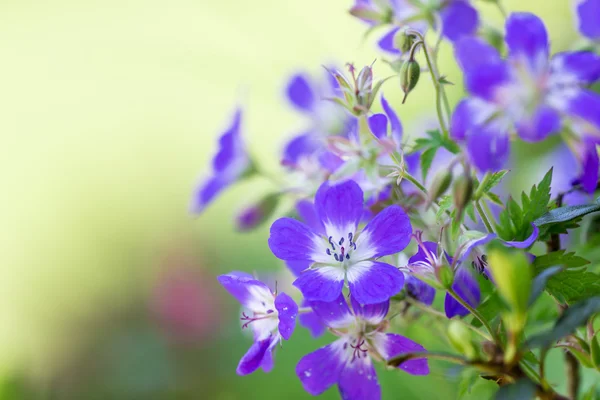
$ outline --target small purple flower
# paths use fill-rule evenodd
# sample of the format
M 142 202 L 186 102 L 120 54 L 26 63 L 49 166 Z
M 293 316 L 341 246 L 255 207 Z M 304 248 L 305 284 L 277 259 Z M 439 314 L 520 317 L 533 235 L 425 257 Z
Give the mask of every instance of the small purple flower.
M 509 148 L 509 132 L 513 127 L 522 139 L 528 141 L 540 141 L 561 128 L 562 119 L 567 117 L 577 122 L 589 124 L 600 130 L 600 96 L 583 87 L 600 78 L 600 56 L 590 52 L 561 52 L 549 59 L 549 42 L 545 26 L 537 16 L 529 13 L 514 13 L 506 20 L 506 40 L 509 51 L 508 59 L 502 59 L 496 49 L 478 38 L 463 38 L 456 43 L 455 54 L 465 74 L 465 85 L 472 97 L 459 102 L 452 117 L 451 132 L 455 139 L 464 140 L 472 163 L 482 171 L 501 169 L 508 156 Z
M 241 179 L 251 171 L 252 165 L 241 136 L 241 125 L 242 111 L 238 108 L 235 112 L 230 125 L 222 135 L 219 140 L 219 149 L 212 161 L 212 175 L 203 181 L 197 189 L 193 197 L 191 207 L 192 212 L 198 214 L 202 212 L 205 208 L 218 194 L 229 186 Z
M 337 383 L 341 397 L 346 400 L 380 400 L 381 390 L 373 364 L 373 360 L 388 360 L 405 353 L 426 351 L 421 345 L 401 335 L 383 332 L 388 324 L 385 318 L 389 309 L 389 301 L 362 307 L 352 299 L 352 311 L 341 294 L 334 302 L 311 302 L 314 311 L 324 320 L 331 330 L 339 339 L 328 345 L 303 357 L 296 366 L 296 373 L 306 391 L 312 395 L 318 395 Z M 427 359 L 415 359 L 404 362 L 398 368 L 412 375 L 427 375 L 429 371 Z
M 455 268 L 454 279 L 451 288 L 460 298 L 472 307 L 478 307 L 480 300 L 480 290 L 477 281 L 468 270 L 459 263 L 452 262 L 453 260 L 444 253 L 440 255 L 440 250 L 437 243 L 431 242 L 424 242 L 421 237 L 421 233 L 419 231 L 415 236 L 419 247 L 418 251 L 414 256 L 409 259 L 408 265 L 404 268 L 413 278 L 417 284 L 418 292 L 411 296 L 428 305 L 431 305 L 435 292 L 434 288 L 422 281 L 435 282 L 438 274 L 438 270 L 447 264 L 444 258 Z M 462 316 L 466 315 L 470 312 L 455 299 L 451 295 L 447 293 L 445 299 L 445 312 L 447 317 L 451 318 L 457 315 Z
M 578 28 L 581 34 L 592 40 L 600 40 L 600 0 L 578 0 L 576 3 L 576 10 L 578 22 Z
M 267 373 L 273 368 L 273 351 L 278 342 L 283 339 L 288 340 L 293 333 L 298 312 L 298 307 L 291 297 L 284 293 L 274 294 L 265 284 L 242 272 L 232 272 L 228 274 L 219 276 L 218 280 L 229 293 L 238 300 L 247 311 L 243 311 L 241 319 L 243 329 L 249 327 L 253 330 L 254 338 L 254 343 L 240 361 L 237 370 L 238 375 L 248 375 L 260 367 Z
M 330 186 L 326 181 L 317 192 L 315 200 L 316 212 L 324 228 L 324 234 L 292 218 L 281 218 L 271 226 L 269 246 L 274 255 L 282 260 L 293 261 L 304 260 L 312 263 L 311 268 L 302 272 L 293 284 L 301 290 L 306 299 L 312 301 L 333 301 L 341 294 L 345 279 L 353 296 L 360 304 L 371 304 L 385 301 L 401 290 L 404 282 L 403 274 L 395 267 L 375 260 L 380 257 L 397 253 L 404 249 L 411 239 L 412 228 L 408 217 L 401 207 L 395 205 L 387 207 L 373 218 L 361 231 L 358 226 L 364 211 L 363 191 L 355 181 L 347 181 L 342 183 Z
M 340 95 L 339 86 L 334 78 L 328 73 L 325 82 L 321 83 L 303 73 L 299 73 L 292 76 L 287 83 L 285 92 L 288 102 L 300 113 L 307 122 L 307 126 L 302 133 L 296 135 L 285 144 L 281 161 L 291 174 L 287 180 L 291 186 L 305 193 L 313 194 L 317 187 L 326 179 L 328 175 L 334 172 L 342 165 L 343 161 L 327 149 L 327 138 L 338 135 L 346 136 L 353 119 L 340 107 L 327 99 L 335 98 Z

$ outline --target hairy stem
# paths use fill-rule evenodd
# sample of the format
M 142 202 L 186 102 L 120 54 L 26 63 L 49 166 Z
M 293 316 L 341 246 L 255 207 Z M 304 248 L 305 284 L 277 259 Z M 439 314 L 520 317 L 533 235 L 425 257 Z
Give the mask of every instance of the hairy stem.
M 479 200 L 475 201 L 475 206 L 477 211 L 485 226 L 489 233 L 494 233 L 493 227 L 492 226 L 485 212 L 481 206 L 480 202 L 478 201 Z

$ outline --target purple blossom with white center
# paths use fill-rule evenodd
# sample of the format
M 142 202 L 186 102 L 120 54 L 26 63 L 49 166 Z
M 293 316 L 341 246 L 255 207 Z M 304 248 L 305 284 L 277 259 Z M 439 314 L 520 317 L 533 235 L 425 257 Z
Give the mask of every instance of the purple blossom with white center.
M 567 52 L 559 53 L 550 58 L 548 36 L 543 22 L 535 15 L 528 13 L 512 13 L 506 21 L 506 43 L 509 50 L 508 60 L 502 59 L 496 49 L 478 38 L 463 38 L 456 43 L 455 54 L 465 75 L 465 86 L 472 96 L 460 102 L 457 106 L 452 117 L 451 132 L 455 139 L 465 141 L 471 161 L 480 171 L 499 170 L 507 159 L 509 149 L 509 132 L 513 128 L 522 139 L 528 141 L 540 141 L 561 128 L 563 118 L 567 117 L 571 120 L 600 128 L 600 96 L 583 87 L 600 78 L 600 56 L 590 52 Z
M 191 210 L 195 213 L 201 213 L 205 208 L 218 194 L 229 186 L 241 179 L 251 171 L 252 164 L 241 136 L 241 128 L 242 110 L 238 108 L 235 111 L 233 117 L 229 126 L 219 139 L 219 148 L 217 153 L 212 160 L 212 174 L 201 182 L 194 194 L 191 204 Z
M 268 243 L 271 250 L 276 257 L 286 261 L 304 260 L 312 263 L 311 268 L 302 272 L 293 284 L 301 290 L 306 299 L 312 301 L 334 301 L 341 293 L 346 280 L 353 298 L 361 304 L 371 304 L 385 301 L 401 290 L 404 282 L 403 274 L 393 266 L 375 260 L 380 257 L 397 253 L 404 249 L 411 239 L 412 228 L 408 217 L 401 207 L 395 205 L 387 207 L 375 216 L 362 230 L 357 229 L 364 210 L 364 202 L 363 191 L 355 181 L 347 181 L 333 186 L 326 182 L 318 190 L 315 199 L 316 212 L 324 228 L 324 234 L 292 218 L 282 218 L 274 222 L 271 228 Z
M 346 400 L 377 400 L 381 398 L 381 390 L 373 364 L 373 360 L 388 360 L 405 353 L 426 351 L 421 345 L 399 334 L 383 333 L 389 324 L 384 320 L 389 310 L 389 301 L 363 306 L 352 300 L 352 311 L 348 305 L 344 296 L 340 295 L 334 302 L 311 302 L 312 309 L 327 323 L 330 331 L 340 338 L 328 345 L 303 357 L 296 366 L 296 373 L 306 391 L 312 395 L 318 395 L 337 383 L 341 397 Z M 412 375 L 427 375 L 429 371 L 427 359 L 414 359 L 402 363 L 398 368 Z
M 250 327 L 253 331 L 254 343 L 240 361 L 237 370 L 238 375 L 248 375 L 260 367 L 267 373 L 273 368 L 273 351 L 276 345 L 283 339 L 288 340 L 293 333 L 298 312 L 298 306 L 291 297 L 284 293 L 274 294 L 264 282 L 254 279 L 251 275 L 241 272 L 232 272 L 228 274 L 219 276 L 218 280 L 229 293 L 239 301 L 246 310 L 242 314 L 241 320 L 243 329 Z
M 600 40 L 600 0 L 576 0 L 576 9 L 578 28 L 581 34 L 592 40 Z
M 391 24 L 392 28 L 385 33 L 378 41 L 378 46 L 383 50 L 392 54 L 401 54 L 400 50 L 395 47 L 394 40 L 396 33 L 402 29 L 411 28 L 424 34 L 429 26 L 428 18 L 433 20 L 437 23 L 441 23 L 442 34 L 451 41 L 455 41 L 463 37 L 475 34 L 479 25 L 479 19 L 477 11 L 467 0 L 425 0 L 418 2 L 407 0 L 389 0 L 385 1 L 369 0 L 355 0 L 354 6 L 350 9 L 350 13 L 368 24 L 372 26 Z

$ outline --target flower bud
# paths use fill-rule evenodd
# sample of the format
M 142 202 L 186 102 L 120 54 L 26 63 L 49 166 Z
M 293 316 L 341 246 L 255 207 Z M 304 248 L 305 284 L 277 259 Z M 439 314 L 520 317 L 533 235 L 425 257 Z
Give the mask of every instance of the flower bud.
M 404 103 L 410 91 L 412 91 L 416 85 L 419 79 L 420 75 L 420 67 L 417 61 L 413 60 L 407 60 L 402 66 L 400 73 L 401 87 L 405 95 L 402 103 Z
M 447 333 L 448 338 L 453 347 L 459 352 L 467 357 L 467 359 L 473 359 L 477 358 L 477 351 L 473 343 L 471 331 L 462 323 L 457 320 L 451 320 L 448 326 Z
M 458 210 L 463 210 L 468 205 L 472 198 L 473 194 L 473 180 L 471 176 L 467 174 L 463 174 L 456 179 L 454 183 L 453 190 L 453 197 L 455 208 Z
M 393 40 L 394 46 L 403 53 L 408 53 L 412 47 L 415 41 L 415 36 L 406 34 L 406 31 L 401 29 L 394 36 Z
M 436 174 L 430 187 L 428 191 L 429 195 L 428 205 L 435 201 L 447 191 L 451 184 L 453 175 L 450 169 L 444 169 Z
M 270 194 L 261 199 L 258 203 L 249 206 L 242 209 L 236 217 L 236 221 L 235 221 L 237 229 L 242 232 L 247 232 L 255 229 L 267 220 L 274 212 L 278 204 L 280 196 L 277 192 L 274 194 Z
M 369 102 L 373 87 L 373 74 L 371 66 L 365 66 L 359 73 L 356 79 L 356 85 L 357 101 L 359 105 L 368 107 L 370 105 Z

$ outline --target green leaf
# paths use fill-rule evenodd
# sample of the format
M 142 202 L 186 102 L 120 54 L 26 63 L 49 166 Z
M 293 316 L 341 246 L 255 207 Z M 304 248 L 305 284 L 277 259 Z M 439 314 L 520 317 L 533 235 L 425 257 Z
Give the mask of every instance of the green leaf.
M 469 203 L 465 210 L 470 219 L 475 223 L 477 223 L 477 217 L 475 213 L 475 209 L 473 203 Z
M 571 334 L 580 326 L 586 323 L 588 319 L 596 313 L 600 311 L 600 297 L 593 297 L 575 304 L 564 311 L 557 321 L 554 327 L 550 330 L 532 337 L 527 342 L 527 346 L 530 348 L 540 347 L 547 348 L 559 340 Z
M 492 273 L 495 282 L 502 297 L 515 313 L 524 318 L 527 312 L 529 297 L 530 299 L 532 281 L 531 272 L 528 260 L 523 252 L 509 251 L 501 247 L 495 247 L 488 253 L 488 266 Z
M 551 277 L 547 282 L 546 291 L 552 296 L 560 302 L 569 304 L 596 296 L 600 296 L 600 275 L 582 269 L 576 270 L 565 270 Z
M 591 351 L 591 355 L 590 353 L 592 363 L 596 369 L 600 370 L 600 343 L 598 342 L 599 338 L 598 337 L 598 333 L 596 333 L 591 339 L 590 345 Z
M 498 195 L 495 194 L 491 192 L 486 193 L 486 195 L 488 199 L 496 204 L 503 206 L 504 204 Z
M 567 206 L 554 209 L 546 213 L 533 222 L 538 226 L 543 226 L 543 225 L 559 223 L 570 221 L 584 216 L 588 214 L 600 211 L 600 196 L 594 203 L 585 205 Z
M 549 279 L 553 276 L 563 270 L 560 266 L 555 266 L 543 270 L 540 274 L 535 277 L 532 283 L 531 292 L 528 303 L 530 307 L 535 301 L 541 295 L 545 288 Z
M 557 266 L 561 266 L 567 269 L 572 268 L 578 268 L 589 264 L 589 261 L 583 258 L 578 256 L 573 252 L 568 253 L 564 250 L 560 250 L 546 254 L 545 254 L 536 258 L 533 263 L 534 273 L 536 275 L 540 274 L 544 270 L 550 267 Z
M 498 184 L 509 171 L 507 170 L 502 170 L 485 176 L 484 180 L 483 180 L 478 188 L 475 196 L 475 200 L 479 200 L 483 196 L 489 192 Z
M 582 398 L 580 399 L 583 400 L 598 400 L 600 397 L 597 392 L 597 384 L 595 384 L 591 386 L 588 391 L 584 393 Z
M 502 302 L 497 292 L 493 292 L 488 298 L 477 307 L 477 309 L 482 317 L 487 321 L 491 322 L 496 317 L 500 315 L 501 311 L 504 311 L 506 307 Z M 473 318 L 472 325 L 476 327 L 481 327 L 482 323 L 477 318 Z
M 446 215 L 445 212 L 451 208 L 453 204 L 453 201 L 451 196 L 447 195 L 440 197 L 439 204 L 439 209 L 436 214 L 436 218 L 438 221 L 442 219 L 442 217 Z
M 501 387 L 496 394 L 495 399 L 498 400 L 524 400 L 533 399 L 536 394 L 536 388 L 535 384 L 528 379 L 522 378 L 517 381 L 513 384 L 504 386 Z
M 458 387 L 457 399 L 461 399 L 468 394 L 470 394 L 473 386 L 477 381 L 479 377 L 479 373 L 476 369 L 472 368 L 466 368 L 462 370 L 461 375 L 460 381 Z
M 439 81 L 440 84 L 445 85 L 453 85 L 455 84 L 447 80 L 448 79 L 444 76 L 441 76 L 438 81 Z
M 430 147 L 422 153 L 420 160 L 423 181 L 425 181 L 429 170 L 430 168 L 436 153 L 438 149 L 438 147 Z
M 533 186 L 530 193 L 527 203 L 523 200 L 522 206 L 525 213 L 525 221 L 529 224 L 546 213 L 548 209 L 548 205 L 551 197 L 550 192 L 553 170 L 553 168 L 551 168 L 537 186 Z M 524 192 L 522 198 L 526 198 Z

